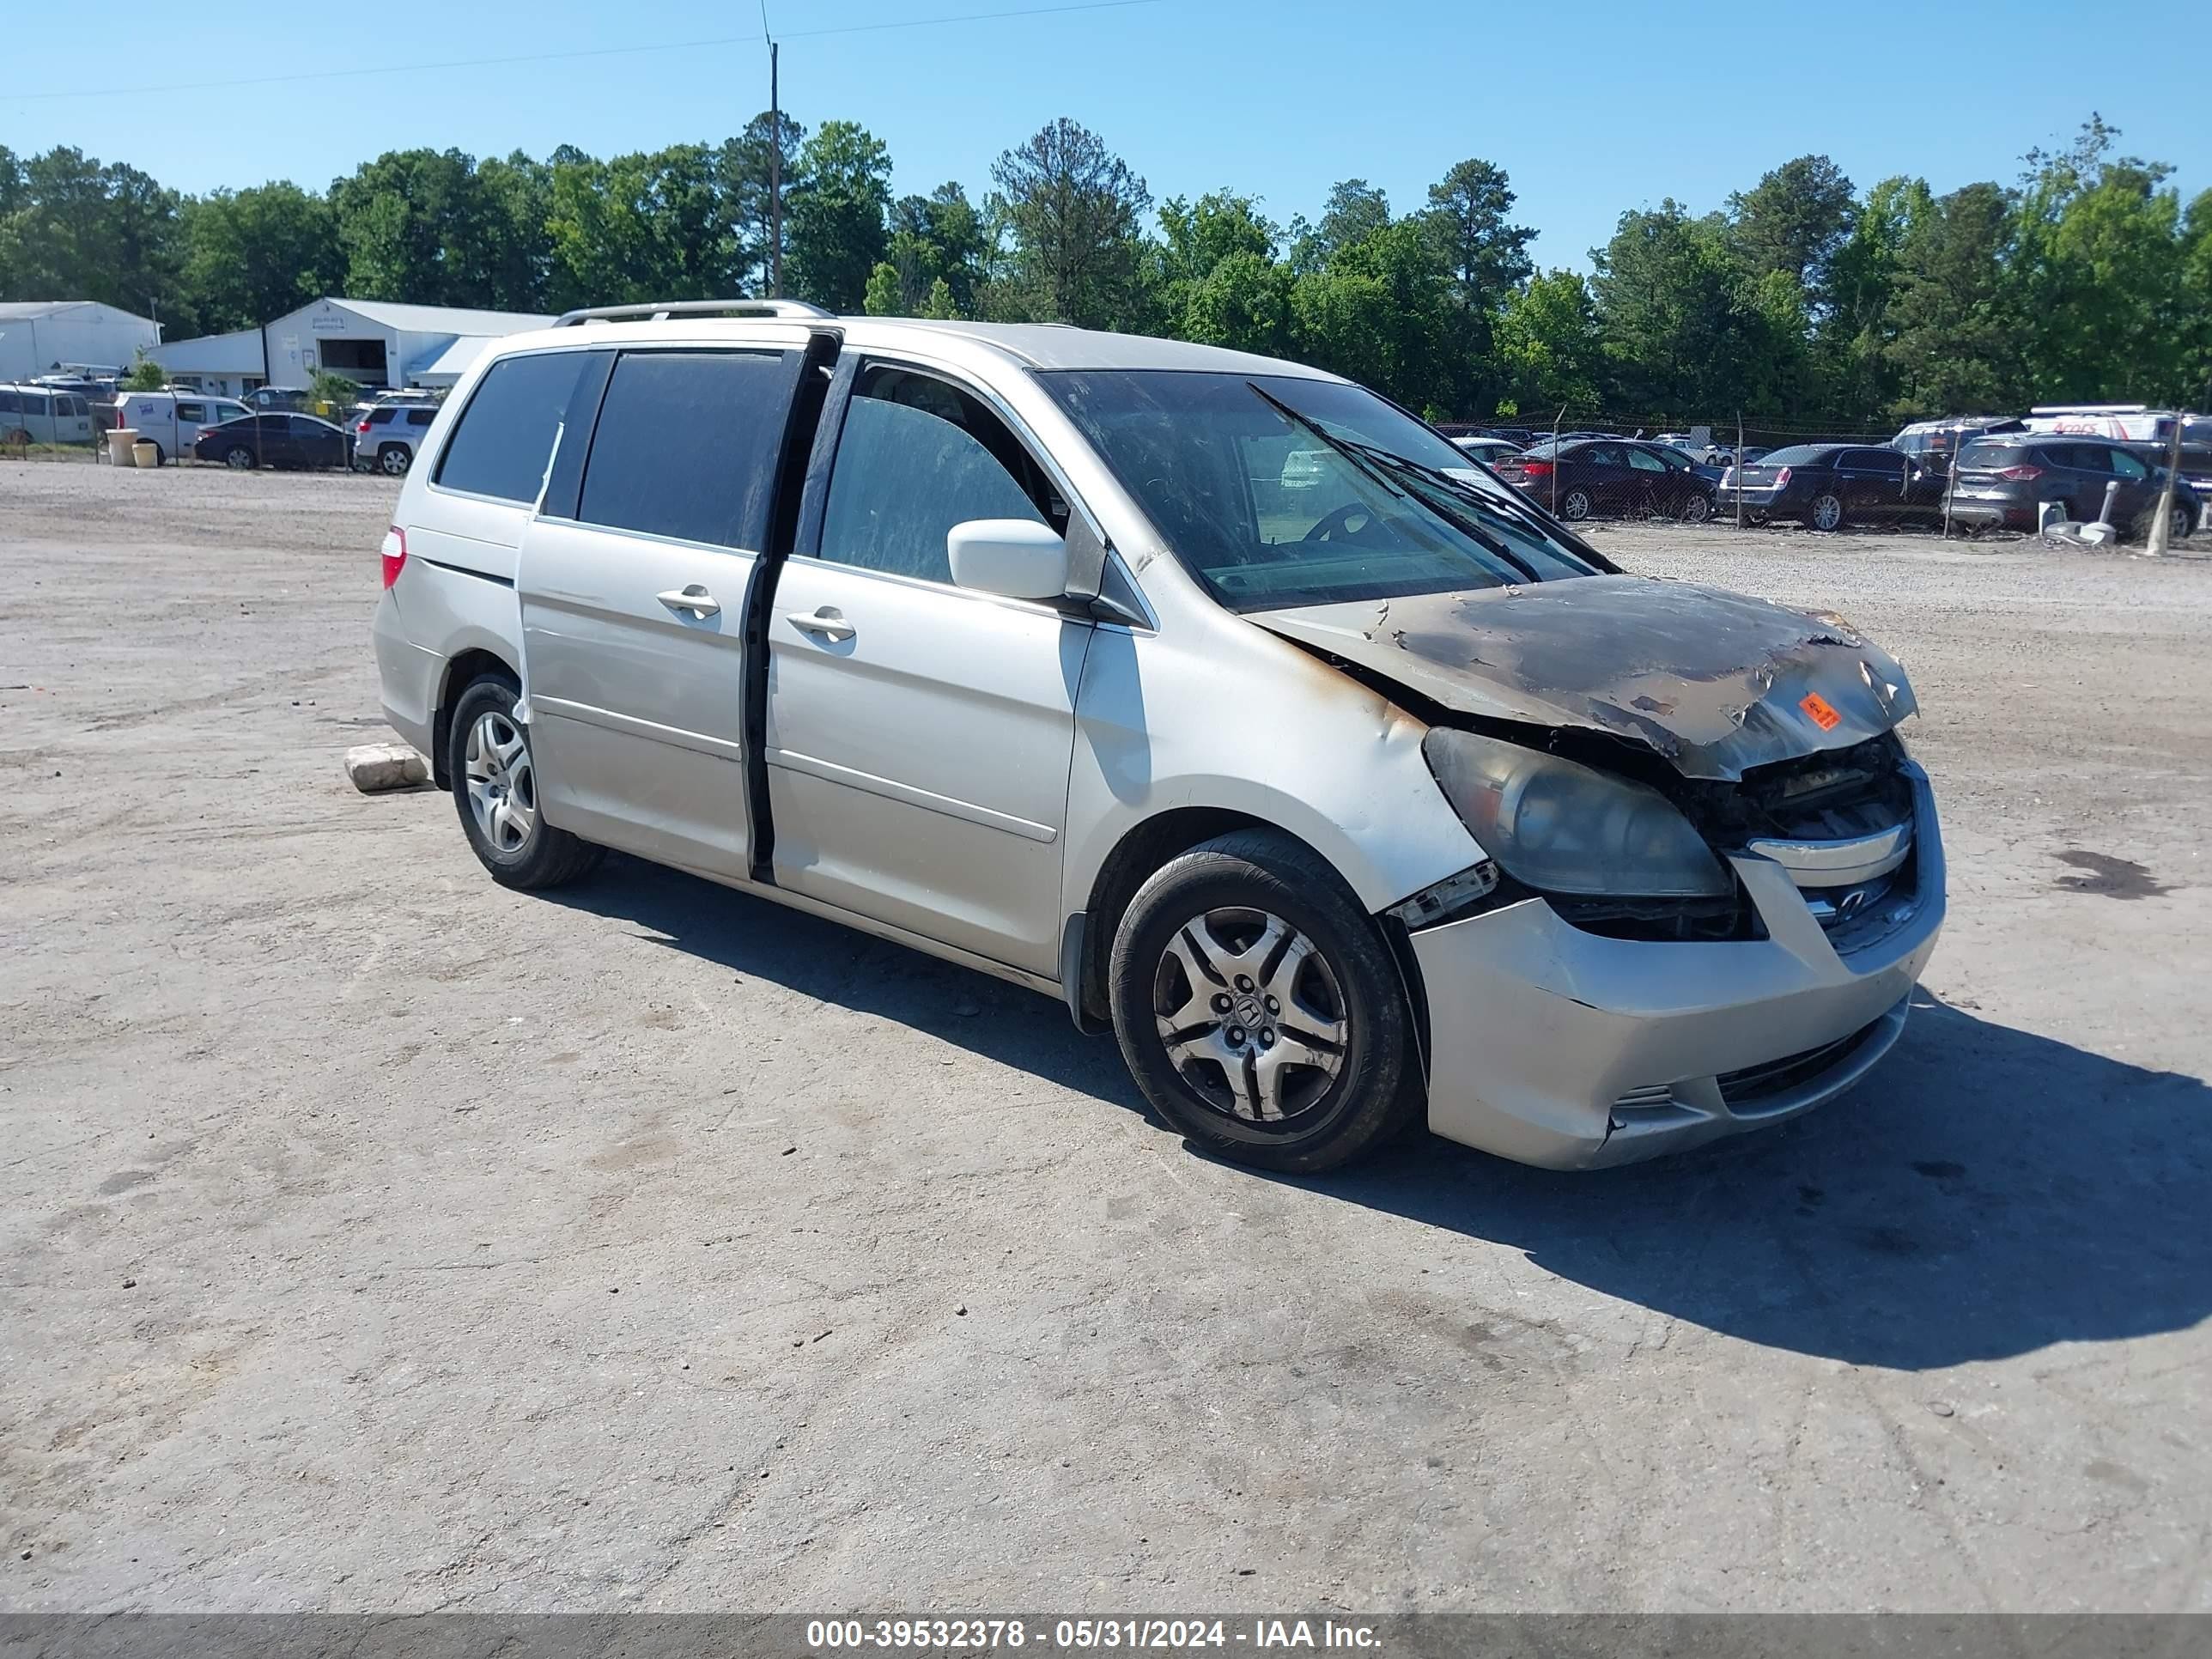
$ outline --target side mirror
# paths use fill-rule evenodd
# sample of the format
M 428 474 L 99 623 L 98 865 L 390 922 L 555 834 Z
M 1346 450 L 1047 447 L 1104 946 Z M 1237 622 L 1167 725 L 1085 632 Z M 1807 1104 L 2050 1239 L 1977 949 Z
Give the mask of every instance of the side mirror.
M 1067 551 L 1062 538 L 1044 524 L 1025 520 L 973 520 L 953 526 L 946 534 L 952 580 L 960 586 L 1009 598 L 1033 599 L 1058 599 L 1066 592 L 1068 572 Z

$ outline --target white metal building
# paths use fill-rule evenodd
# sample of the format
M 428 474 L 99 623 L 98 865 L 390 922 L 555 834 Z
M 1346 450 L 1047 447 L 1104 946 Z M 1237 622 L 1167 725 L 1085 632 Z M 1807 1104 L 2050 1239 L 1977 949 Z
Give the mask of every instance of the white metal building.
M 141 349 L 150 351 L 160 343 L 160 327 L 155 322 L 101 302 L 84 301 L 0 302 L 0 381 L 23 380 L 71 365 L 128 371 Z
M 262 330 L 247 329 L 165 343 L 149 351 L 149 356 L 165 368 L 173 386 L 218 396 L 238 397 L 267 381 Z
M 472 361 L 475 351 L 458 352 L 460 343 L 483 341 L 550 325 L 551 317 L 331 297 L 319 300 L 263 325 L 268 384 L 306 388 L 318 368 L 343 375 L 365 386 L 450 386 L 459 375 L 450 360 Z

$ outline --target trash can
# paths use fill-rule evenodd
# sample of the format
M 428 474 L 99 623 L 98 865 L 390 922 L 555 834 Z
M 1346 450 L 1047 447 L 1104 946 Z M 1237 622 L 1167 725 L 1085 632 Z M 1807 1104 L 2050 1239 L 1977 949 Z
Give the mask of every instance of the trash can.
M 123 427 L 110 429 L 106 434 L 108 447 L 108 459 L 114 465 L 133 465 L 131 450 L 139 435 L 136 429 Z
M 157 445 L 149 441 L 139 440 L 131 445 L 131 452 L 136 466 L 143 469 L 157 468 L 160 463 L 161 452 Z

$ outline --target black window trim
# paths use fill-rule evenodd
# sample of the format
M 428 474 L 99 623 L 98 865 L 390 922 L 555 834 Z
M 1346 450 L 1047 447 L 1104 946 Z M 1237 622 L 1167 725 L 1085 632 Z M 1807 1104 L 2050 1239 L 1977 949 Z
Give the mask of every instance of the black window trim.
M 941 592 L 952 592 L 973 599 L 1080 620 L 1097 620 L 1087 609 L 1069 603 L 1011 599 L 929 579 L 847 563 L 824 556 L 819 550 L 827 502 L 842 442 L 844 421 L 859 385 L 872 368 L 890 368 L 926 374 L 975 398 L 1006 427 L 1040 471 L 1050 480 L 1068 507 L 1070 533 L 1079 515 L 1110 558 L 1116 557 L 1098 522 L 1048 447 L 1000 393 L 961 368 L 902 347 L 855 351 L 841 364 L 841 386 L 834 389 L 835 410 L 825 410 L 823 426 L 830 441 L 818 485 L 810 477 L 810 496 L 790 557 L 809 559 L 821 566 Z M 1157 618 L 1146 600 L 1148 631 L 1157 630 Z M 1142 593 L 1133 577 L 1127 587 Z

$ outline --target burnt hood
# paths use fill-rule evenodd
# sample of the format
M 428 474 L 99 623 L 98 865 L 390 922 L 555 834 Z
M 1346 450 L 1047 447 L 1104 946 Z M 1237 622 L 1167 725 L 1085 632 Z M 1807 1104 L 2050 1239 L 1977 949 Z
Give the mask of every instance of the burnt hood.
M 1389 679 L 1459 713 L 1516 722 L 1583 727 L 1648 744 L 1686 777 L 1731 780 L 1763 763 L 1856 744 L 1888 730 L 1917 708 L 1905 674 L 1893 659 L 1836 617 L 1814 615 L 1710 586 L 1629 575 L 1594 575 L 1533 584 L 1249 613 L 1247 619 L 1285 638 Z

